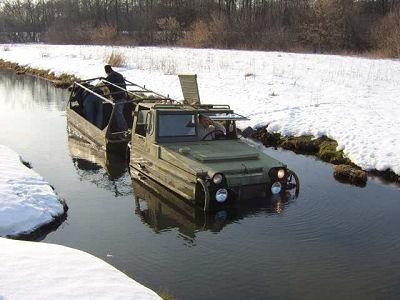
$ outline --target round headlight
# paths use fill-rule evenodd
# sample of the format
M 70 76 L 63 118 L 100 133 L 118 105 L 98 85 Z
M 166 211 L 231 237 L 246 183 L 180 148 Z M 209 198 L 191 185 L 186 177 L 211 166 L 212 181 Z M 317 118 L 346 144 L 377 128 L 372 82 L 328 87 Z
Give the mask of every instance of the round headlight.
M 277 173 L 277 177 L 280 179 L 283 179 L 285 175 L 285 170 L 283 169 L 279 169 Z
M 225 189 L 218 189 L 216 193 L 215 198 L 217 202 L 222 203 L 226 201 L 228 197 L 228 191 Z
M 277 182 L 276 182 L 272 184 L 271 189 L 272 194 L 276 194 L 280 193 L 282 188 L 281 183 Z
M 223 178 L 222 174 L 215 174 L 213 177 L 213 183 L 217 185 L 221 184 L 221 183 L 223 179 Z

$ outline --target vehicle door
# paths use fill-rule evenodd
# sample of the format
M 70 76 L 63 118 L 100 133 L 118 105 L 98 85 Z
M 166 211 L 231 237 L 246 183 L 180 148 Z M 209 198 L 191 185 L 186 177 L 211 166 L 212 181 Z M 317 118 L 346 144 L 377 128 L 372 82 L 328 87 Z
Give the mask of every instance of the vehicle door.
M 150 149 L 151 143 L 149 140 L 149 135 L 152 128 L 152 121 L 151 114 L 149 109 L 138 106 L 135 112 L 135 116 L 133 124 L 132 141 L 132 151 L 131 155 L 136 161 L 136 163 L 147 164 L 151 161 L 151 156 Z

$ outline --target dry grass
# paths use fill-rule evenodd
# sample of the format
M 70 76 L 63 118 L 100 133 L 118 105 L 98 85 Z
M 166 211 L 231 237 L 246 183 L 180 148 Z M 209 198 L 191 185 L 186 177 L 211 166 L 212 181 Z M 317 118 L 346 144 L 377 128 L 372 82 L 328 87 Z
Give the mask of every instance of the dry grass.
M 349 183 L 354 185 L 361 186 L 365 186 L 367 182 L 367 175 L 365 171 L 356 168 L 352 166 L 346 165 L 336 165 L 334 173 L 334 177 L 341 182 Z
M 336 165 L 341 164 L 353 165 L 351 161 L 344 155 L 343 151 L 337 151 L 337 142 L 324 136 L 323 137 L 315 138 L 311 136 L 287 137 L 282 136 L 278 133 L 269 133 L 266 128 L 259 128 L 253 137 L 261 141 L 266 147 L 281 147 L 287 150 L 290 150 L 296 153 L 314 155 L 322 160 Z
M 122 67 L 126 65 L 126 59 L 124 55 L 120 52 L 113 51 L 110 55 L 105 58 L 105 62 L 110 65 L 114 67 Z
M 257 76 L 253 73 L 247 72 L 249 73 L 245 73 L 244 77 L 247 78 L 251 77 L 255 77 Z
M 75 81 L 80 79 L 72 75 L 66 74 L 64 73 L 58 76 L 49 70 L 38 69 L 17 65 L 19 64 L 0 59 L 0 68 L 7 69 L 13 69 L 17 75 L 30 75 L 39 77 L 50 81 L 57 87 L 63 88 L 67 88 Z
M 168 291 L 163 291 L 160 293 L 160 297 L 164 300 L 175 300 L 176 298 Z

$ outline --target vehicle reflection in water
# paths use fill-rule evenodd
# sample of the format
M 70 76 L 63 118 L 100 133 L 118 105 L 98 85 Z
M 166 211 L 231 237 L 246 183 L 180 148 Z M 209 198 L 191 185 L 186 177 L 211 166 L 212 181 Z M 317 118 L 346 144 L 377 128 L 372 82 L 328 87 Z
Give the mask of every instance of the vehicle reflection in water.
M 113 192 L 115 197 L 130 195 L 132 192 L 129 176 L 127 169 L 127 164 L 124 158 L 119 155 L 114 155 L 103 150 L 95 148 L 84 140 L 69 131 L 68 138 L 68 146 L 72 160 L 80 180 L 90 182 L 96 185 L 97 187 L 108 190 Z
M 100 188 L 112 191 L 115 197 L 128 195 L 132 193 L 132 182 L 135 205 L 135 212 L 140 218 L 143 223 L 149 226 L 157 233 L 173 229 L 177 229 L 183 238 L 193 242 L 198 231 L 220 232 L 224 227 L 247 217 L 262 214 L 280 214 L 289 203 L 297 198 L 299 190 L 287 191 L 283 194 L 274 195 L 270 197 L 237 203 L 232 207 L 228 207 L 215 211 L 204 212 L 200 207 L 189 204 L 161 185 L 147 178 L 139 177 L 131 180 L 127 171 L 127 163 L 121 155 L 115 155 L 94 147 L 69 129 L 68 134 L 68 145 L 72 160 L 81 181 L 91 182 Z
M 224 208 L 217 211 L 204 211 L 200 208 L 189 204 L 159 184 L 147 178 L 142 178 L 132 179 L 135 207 L 135 213 L 140 216 L 141 220 L 150 227 L 157 233 L 170 230 L 176 228 L 181 235 L 187 240 L 194 242 L 197 232 L 205 231 L 220 232 L 223 228 L 244 218 L 260 214 L 264 214 L 269 215 L 282 213 L 286 206 L 296 199 L 298 195 L 298 190 L 288 191 L 284 194 L 271 196 L 267 198 L 259 199 L 238 203 L 233 206 Z

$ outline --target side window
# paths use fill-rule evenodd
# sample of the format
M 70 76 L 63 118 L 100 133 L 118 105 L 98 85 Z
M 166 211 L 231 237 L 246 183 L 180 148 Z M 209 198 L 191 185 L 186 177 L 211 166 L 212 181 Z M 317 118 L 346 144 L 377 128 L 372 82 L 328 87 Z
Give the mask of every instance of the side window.
M 154 129 L 153 128 L 153 114 L 150 112 L 149 111 L 146 115 L 146 120 L 145 125 L 146 123 L 146 129 L 147 135 L 151 135 L 152 134 Z
M 142 136 L 146 136 L 146 123 L 147 115 L 149 111 L 147 110 L 140 110 L 138 111 L 135 133 Z

